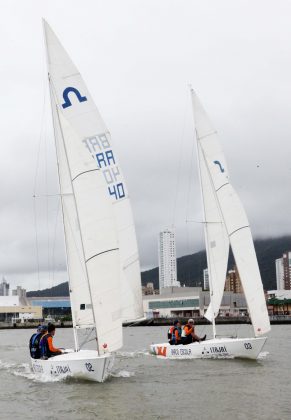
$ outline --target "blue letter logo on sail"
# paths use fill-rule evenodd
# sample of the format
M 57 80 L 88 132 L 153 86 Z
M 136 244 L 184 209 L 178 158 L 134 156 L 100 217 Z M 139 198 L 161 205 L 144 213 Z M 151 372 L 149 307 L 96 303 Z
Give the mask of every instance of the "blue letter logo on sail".
M 63 92 L 63 96 L 64 102 L 62 105 L 62 106 L 64 109 L 69 107 L 72 106 L 71 100 L 69 98 L 69 93 L 72 92 L 75 94 L 79 102 L 83 102 L 87 101 L 87 99 L 86 97 L 81 95 L 81 94 L 76 88 L 72 87 L 67 87 Z
M 213 163 L 218 165 L 220 169 L 220 170 L 223 174 L 224 170 L 224 169 L 219 161 L 214 161 Z

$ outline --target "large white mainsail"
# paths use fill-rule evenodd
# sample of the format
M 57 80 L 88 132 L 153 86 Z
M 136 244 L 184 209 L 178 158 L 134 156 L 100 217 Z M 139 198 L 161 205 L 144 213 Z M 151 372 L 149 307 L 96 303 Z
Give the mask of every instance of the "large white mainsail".
M 97 163 L 100 168 L 107 187 L 108 194 L 113 204 L 118 234 L 120 253 L 121 297 L 121 316 L 123 321 L 137 319 L 143 316 L 140 273 L 140 267 L 134 223 L 129 198 L 124 179 L 116 158 L 116 153 L 112 150 L 110 135 L 100 115 L 80 74 L 61 44 L 47 23 L 44 23 L 46 37 L 50 78 L 53 94 L 59 110 L 70 124 L 72 128 L 82 139 L 82 143 L 87 152 Z
M 242 205 L 235 191 L 229 182 L 225 160 L 216 131 L 212 127 L 205 112 L 193 90 L 192 91 L 192 98 L 197 141 L 199 150 L 205 164 L 212 187 L 213 192 L 216 197 L 219 209 L 222 216 L 239 273 L 247 302 L 255 336 L 257 337 L 266 333 L 270 330 L 270 325 L 262 283 L 248 220 Z

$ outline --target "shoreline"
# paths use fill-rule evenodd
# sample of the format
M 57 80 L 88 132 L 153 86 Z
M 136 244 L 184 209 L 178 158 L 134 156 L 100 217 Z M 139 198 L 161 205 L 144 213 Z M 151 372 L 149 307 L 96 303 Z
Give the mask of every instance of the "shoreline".
M 150 318 L 138 322 L 124 323 L 123 325 L 124 327 L 147 326 L 171 326 L 176 318 Z M 216 320 L 216 325 L 239 324 L 251 324 L 249 317 L 217 317 Z M 14 324 L 6 322 L 0 322 L 0 330 L 9 329 L 34 329 L 41 323 L 37 322 L 15 323 Z M 274 315 L 270 317 L 270 321 L 271 325 L 280 325 L 291 324 L 291 315 Z M 212 325 L 207 319 L 199 317 L 194 317 L 195 325 Z M 56 328 L 72 328 L 73 324 L 69 321 L 62 322 L 55 322 Z M 187 323 L 188 319 L 181 317 L 177 319 L 179 319 L 183 325 Z

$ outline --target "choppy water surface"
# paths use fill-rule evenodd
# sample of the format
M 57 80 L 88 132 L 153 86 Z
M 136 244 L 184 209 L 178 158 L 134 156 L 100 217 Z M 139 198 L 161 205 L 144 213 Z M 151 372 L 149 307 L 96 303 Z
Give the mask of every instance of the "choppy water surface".
M 109 380 L 103 384 L 72 380 L 39 382 L 30 371 L 27 343 L 34 330 L 0 330 L 0 416 L 1 420 L 16 419 L 77 419 L 181 419 L 252 419 L 261 419 L 286 420 L 291 418 L 290 388 L 291 376 L 291 326 L 273 326 L 263 353 L 258 361 L 236 360 L 171 360 L 159 359 L 148 354 L 148 345 L 153 342 L 164 342 L 166 334 L 166 327 L 133 327 L 124 329 L 124 347 L 117 355 L 114 370 Z M 72 347 L 72 329 L 58 329 L 56 335 L 54 344 L 64 347 Z M 250 326 L 218 326 L 218 334 L 232 334 L 237 332 L 241 336 L 250 336 Z M 197 327 L 198 333 L 211 335 L 211 327 Z

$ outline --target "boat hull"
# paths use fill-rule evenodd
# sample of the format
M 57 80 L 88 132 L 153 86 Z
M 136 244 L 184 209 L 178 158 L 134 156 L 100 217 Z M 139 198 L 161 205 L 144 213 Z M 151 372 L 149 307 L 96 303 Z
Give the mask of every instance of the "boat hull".
M 196 342 L 186 345 L 170 345 L 169 343 L 153 344 L 150 347 L 151 353 L 157 356 L 172 359 L 195 359 L 199 358 L 203 359 L 232 358 L 236 358 L 257 359 L 265 344 L 267 337 L 261 337 L 257 338 L 217 338 L 200 342 Z
M 77 352 L 71 351 L 67 353 L 52 357 L 46 360 L 38 359 L 31 359 L 32 369 L 37 378 L 46 380 L 49 379 L 65 379 L 70 377 L 79 379 L 83 379 L 98 382 L 104 382 L 108 377 L 113 366 L 114 356 L 110 353 L 99 356 L 96 350 L 81 350 Z

